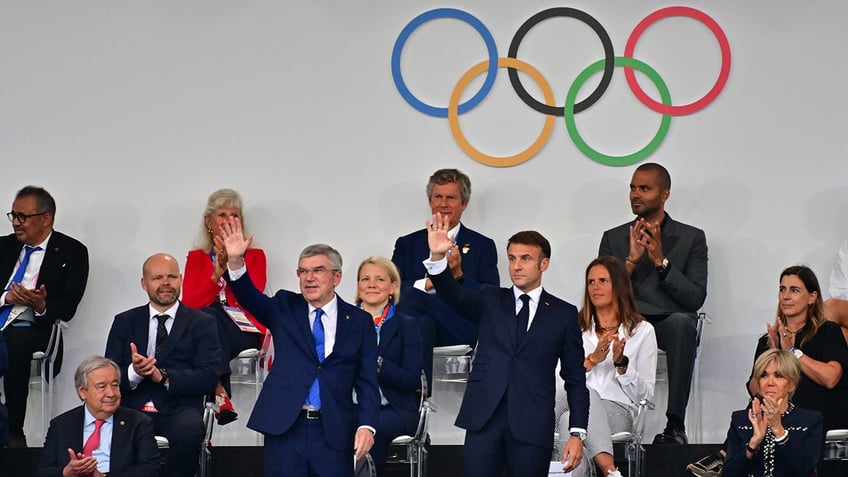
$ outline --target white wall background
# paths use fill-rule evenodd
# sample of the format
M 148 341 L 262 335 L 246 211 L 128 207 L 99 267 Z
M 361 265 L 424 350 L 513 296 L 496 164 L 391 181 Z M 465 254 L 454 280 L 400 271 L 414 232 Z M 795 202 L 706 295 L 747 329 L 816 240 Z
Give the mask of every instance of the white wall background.
M 445 120 L 425 116 L 405 103 L 391 82 L 390 57 L 395 38 L 410 19 L 430 8 L 450 6 L 471 11 L 489 27 L 503 56 L 516 29 L 529 16 L 552 5 L 585 9 L 606 26 L 618 56 L 635 24 L 665 3 L 656 1 L 454 1 L 197 1 L 80 1 L 3 2 L 0 18 L 0 119 L 1 189 L 10 205 L 16 190 L 29 183 L 45 186 L 58 200 L 56 228 L 87 243 L 92 257 L 89 287 L 65 340 L 68 369 L 85 356 L 103 350 L 112 316 L 147 299 L 138 284 L 142 260 L 160 250 L 184 259 L 197 233 L 206 197 L 214 188 L 233 187 L 244 193 L 247 219 L 269 258 L 269 288 L 296 287 L 296 255 L 305 244 L 324 241 L 337 247 L 347 261 L 340 295 L 352 299 L 355 266 L 369 254 L 390 255 L 395 237 L 422 226 L 428 212 L 424 191 L 427 176 L 438 167 L 457 167 L 472 176 L 473 196 L 463 222 L 503 243 L 517 229 L 540 229 L 554 244 L 552 266 L 545 276 L 546 289 L 575 303 L 581 301 L 583 268 L 596 255 L 601 231 L 631 219 L 626 190 L 633 167 L 609 168 L 587 159 L 570 141 L 561 118 L 547 146 L 527 164 L 499 170 L 475 162 L 458 150 Z M 701 351 L 705 442 L 720 442 L 730 410 L 744 405 L 743 381 L 748 375 L 756 338 L 774 314 L 778 273 L 785 265 L 811 264 L 826 288 L 836 247 L 848 234 L 848 193 L 844 127 L 846 63 L 841 59 L 848 34 L 843 24 L 848 8 L 843 2 L 743 2 L 720 0 L 685 2 L 710 14 L 725 29 L 734 55 L 730 79 L 718 100 L 695 115 L 674 118 L 667 138 L 649 160 L 664 163 L 672 172 L 673 190 L 666 208 L 674 217 L 705 229 L 710 249 L 709 295 L 704 309 L 716 320 L 706 329 Z M 696 21 L 680 18 L 660 21 L 643 34 L 635 56 L 653 66 L 668 83 L 675 104 L 692 102 L 710 89 L 721 60 L 712 33 Z M 461 73 L 486 57 L 483 43 L 468 25 L 445 20 L 426 24 L 413 35 L 404 52 L 404 75 L 412 90 L 423 100 L 443 107 Z M 548 77 L 560 105 L 575 75 L 604 54 L 594 32 L 574 20 L 554 19 L 537 26 L 526 38 L 518 54 Z M 617 155 L 640 149 L 655 132 L 661 118 L 635 100 L 618 68 L 608 91 L 597 105 L 576 117 L 586 141 L 603 151 Z M 460 118 L 463 129 L 474 146 L 499 156 L 518 152 L 536 138 L 544 118 L 520 102 L 501 69 L 495 88 L 481 106 Z M 68 370 L 60 376 L 61 410 L 76 404 Z

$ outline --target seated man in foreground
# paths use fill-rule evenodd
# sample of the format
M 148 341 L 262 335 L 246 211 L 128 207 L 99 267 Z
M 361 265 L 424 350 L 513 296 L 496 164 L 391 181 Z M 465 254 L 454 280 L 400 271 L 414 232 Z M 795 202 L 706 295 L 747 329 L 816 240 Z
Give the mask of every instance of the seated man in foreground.
M 83 404 L 54 418 L 50 424 L 38 467 L 38 477 L 62 476 L 66 477 L 85 476 L 100 477 L 107 474 L 126 475 L 137 477 L 156 477 L 159 471 L 159 452 L 155 441 L 152 421 L 142 413 L 121 406 L 120 375 L 117 363 L 100 356 L 91 356 L 82 361 L 75 373 L 75 388 Z

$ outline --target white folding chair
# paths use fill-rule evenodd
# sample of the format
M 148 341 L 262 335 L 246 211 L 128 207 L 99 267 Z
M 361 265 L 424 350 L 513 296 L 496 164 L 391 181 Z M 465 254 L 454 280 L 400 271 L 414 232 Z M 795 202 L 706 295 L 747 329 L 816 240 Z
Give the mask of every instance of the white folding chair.
M 834 429 L 826 432 L 825 445 L 824 460 L 848 460 L 848 429 Z
M 376 467 L 373 459 L 370 454 L 366 454 L 363 458 L 359 460 L 354 462 L 354 477 L 376 477 Z
M 197 477 L 208 477 L 211 473 L 211 451 L 212 445 L 211 438 L 214 425 L 214 401 L 207 401 L 204 396 L 204 402 L 203 421 L 205 428 L 205 433 L 201 445 Z M 160 454 L 160 465 L 164 467 L 167 453 L 169 449 L 169 442 L 167 438 L 163 436 L 156 435 L 155 438 Z
M 612 439 L 613 443 L 624 443 L 625 445 L 629 477 L 640 477 L 644 469 L 644 456 L 645 450 L 642 444 L 645 429 L 646 417 L 646 411 L 655 409 L 654 403 L 646 399 L 642 399 L 639 403 L 636 415 L 634 417 L 633 432 L 620 432 L 612 435 Z
M 255 399 L 257 399 L 266 375 L 267 376 L 269 360 L 271 356 L 272 338 L 270 333 L 266 333 L 263 338 L 261 349 L 251 348 L 242 351 L 234 358 L 230 361 L 231 377 L 230 382 L 233 384 L 246 384 L 253 385 L 255 390 Z
M 421 371 L 421 397 L 419 407 L 419 420 L 415 435 L 403 435 L 399 436 L 392 441 L 391 446 L 405 446 L 406 450 L 405 456 L 401 453 L 391 453 L 387 458 L 387 463 L 401 463 L 409 465 L 409 473 L 410 477 L 423 477 L 427 475 L 427 469 L 428 451 L 427 447 L 429 439 L 427 431 L 429 422 L 429 414 L 435 411 L 434 407 L 430 402 L 428 396 L 427 381 L 425 373 Z
M 54 396 L 55 392 L 53 369 L 60 350 L 59 345 L 61 341 L 64 329 L 68 327 L 67 323 L 61 320 L 57 320 L 52 324 L 49 340 L 45 350 L 33 352 L 32 361 L 36 368 L 37 372 L 35 379 L 40 383 L 41 413 L 41 428 L 46 432 L 50 421 L 55 413 L 55 400 Z

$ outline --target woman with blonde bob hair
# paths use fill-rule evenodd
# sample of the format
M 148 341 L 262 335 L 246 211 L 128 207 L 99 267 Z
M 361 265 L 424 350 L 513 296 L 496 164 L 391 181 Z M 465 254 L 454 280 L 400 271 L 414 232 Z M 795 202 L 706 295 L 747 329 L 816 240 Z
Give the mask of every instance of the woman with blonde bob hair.
M 770 349 L 759 356 L 754 364 L 753 374 L 757 391 L 747 408 L 733 413 L 727 436 L 727 453 L 723 468 L 722 476 L 807 477 L 814 475 L 821 450 L 823 427 L 823 418 L 821 413 L 796 406 L 791 400 L 797 390 L 802 374 L 801 364 L 792 352 L 779 349 Z
M 373 256 L 366 259 L 360 264 L 357 274 L 357 289 L 355 303 L 373 316 L 378 348 L 377 369 L 381 403 L 374 444 L 370 452 L 375 463 L 378 476 L 383 474 L 389 445 L 396 436 L 415 434 L 418 418 L 418 399 L 416 391 L 420 389 L 423 353 L 421 333 L 416 320 L 407 315 L 397 312 L 396 307 L 400 298 L 400 274 L 392 261 L 385 257 Z

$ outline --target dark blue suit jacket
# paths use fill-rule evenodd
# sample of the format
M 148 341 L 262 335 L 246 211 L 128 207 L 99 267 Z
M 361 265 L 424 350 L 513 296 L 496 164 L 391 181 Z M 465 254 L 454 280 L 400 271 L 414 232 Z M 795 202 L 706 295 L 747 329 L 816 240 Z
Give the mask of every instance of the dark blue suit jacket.
M 802 476 L 806 477 L 812 475 L 819 459 L 823 437 L 823 418 L 821 413 L 797 407 L 782 418 L 782 425 L 790 432 L 789 439 L 782 445 L 775 445 L 774 464 L 774 477 Z M 751 460 L 747 460 L 745 447 L 749 442 L 753 433 L 747 409 L 733 412 L 727 436 L 727 453 L 723 468 L 722 476 L 735 477 L 760 476 L 764 474 L 763 443 Z
M 169 372 L 169 388 L 145 378 L 133 391 L 129 386 L 128 368 L 132 362 L 130 343 L 135 343 L 140 354 L 145 355 L 148 343 L 149 309 L 147 304 L 117 315 L 114 320 L 107 341 L 105 356 L 116 362 L 121 370 L 122 405 L 138 410 L 151 399 L 161 415 L 169 415 L 185 408 L 203 409 L 203 396 L 213 394 L 220 370 L 220 347 L 216 325 L 213 317 L 182 304 L 178 307 L 172 328 L 162 350 L 157 351 L 157 365 Z
M 368 313 L 337 298 L 338 308 L 336 336 L 332 353 L 319 364 L 308 320 L 308 304 L 301 294 L 280 290 L 272 297 L 265 296 L 254 287 L 248 273 L 229 284 L 240 304 L 271 332 L 274 342 L 275 360 L 270 373 L 265 381 L 248 423 L 248 427 L 264 434 L 282 435 L 292 427 L 306 401 L 311 383 L 318 377 L 320 386 L 322 421 L 325 439 L 336 450 L 353 452 L 354 434 L 358 426 L 367 425 L 376 429 L 380 402 L 377 382 L 376 363 L 377 354 L 376 335 L 372 319 Z M 357 392 L 358 406 L 353 403 L 352 393 Z
M 400 415 L 404 423 L 406 434 L 413 434 L 417 426 L 419 402 L 416 392 L 421 386 L 421 376 L 423 352 L 421 334 L 416 320 L 409 316 L 397 312 L 393 317 L 383 323 L 380 332 L 380 340 L 378 346 L 378 355 L 383 358 L 381 369 L 378 375 L 380 389 L 390 404 Z
M 516 322 L 514 289 L 483 286 L 479 292 L 462 287 L 454 280 L 450 270 L 445 271 L 431 278 L 440 296 L 464 316 L 478 325 L 479 340 L 456 425 L 474 432 L 480 431 L 490 419 L 502 399 L 507 395 L 507 415 L 510 431 L 517 440 L 539 446 L 551 447 L 554 430 L 555 374 L 557 359 L 561 362 L 561 375 L 565 383 L 570 411 L 570 427 L 588 428 L 589 393 L 586 387 L 582 339 L 577 317 L 577 310 L 574 306 L 543 291 L 536 313 L 523 341 L 516 344 L 515 326 Z
M 477 289 L 483 284 L 499 286 L 499 275 L 497 267 L 497 252 L 493 240 L 462 225 L 455 240 L 459 247 L 462 258 L 461 267 L 463 271 L 463 285 L 470 288 Z M 397 239 L 392 257 L 393 261 L 400 271 L 403 286 L 412 286 L 416 280 L 424 278 L 427 274 L 422 262 L 430 256 L 426 230 L 422 229 Z
M 154 438 L 154 429 L 151 419 L 139 412 L 125 408 L 119 408 L 114 416 L 110 458 L 110 475 L 129 477 L 155 477 L 159 475 L 160 464 L 158 447 Z M 72 449 L 76 452 L 83 452 L 83 427 L 85 414 L 82 405 L 58 416 L 51 421 L 39 462 L 37 476 L 42 477 L 61 477 L 63 468 L 69 463 L 69 455 L 67 449 Z

